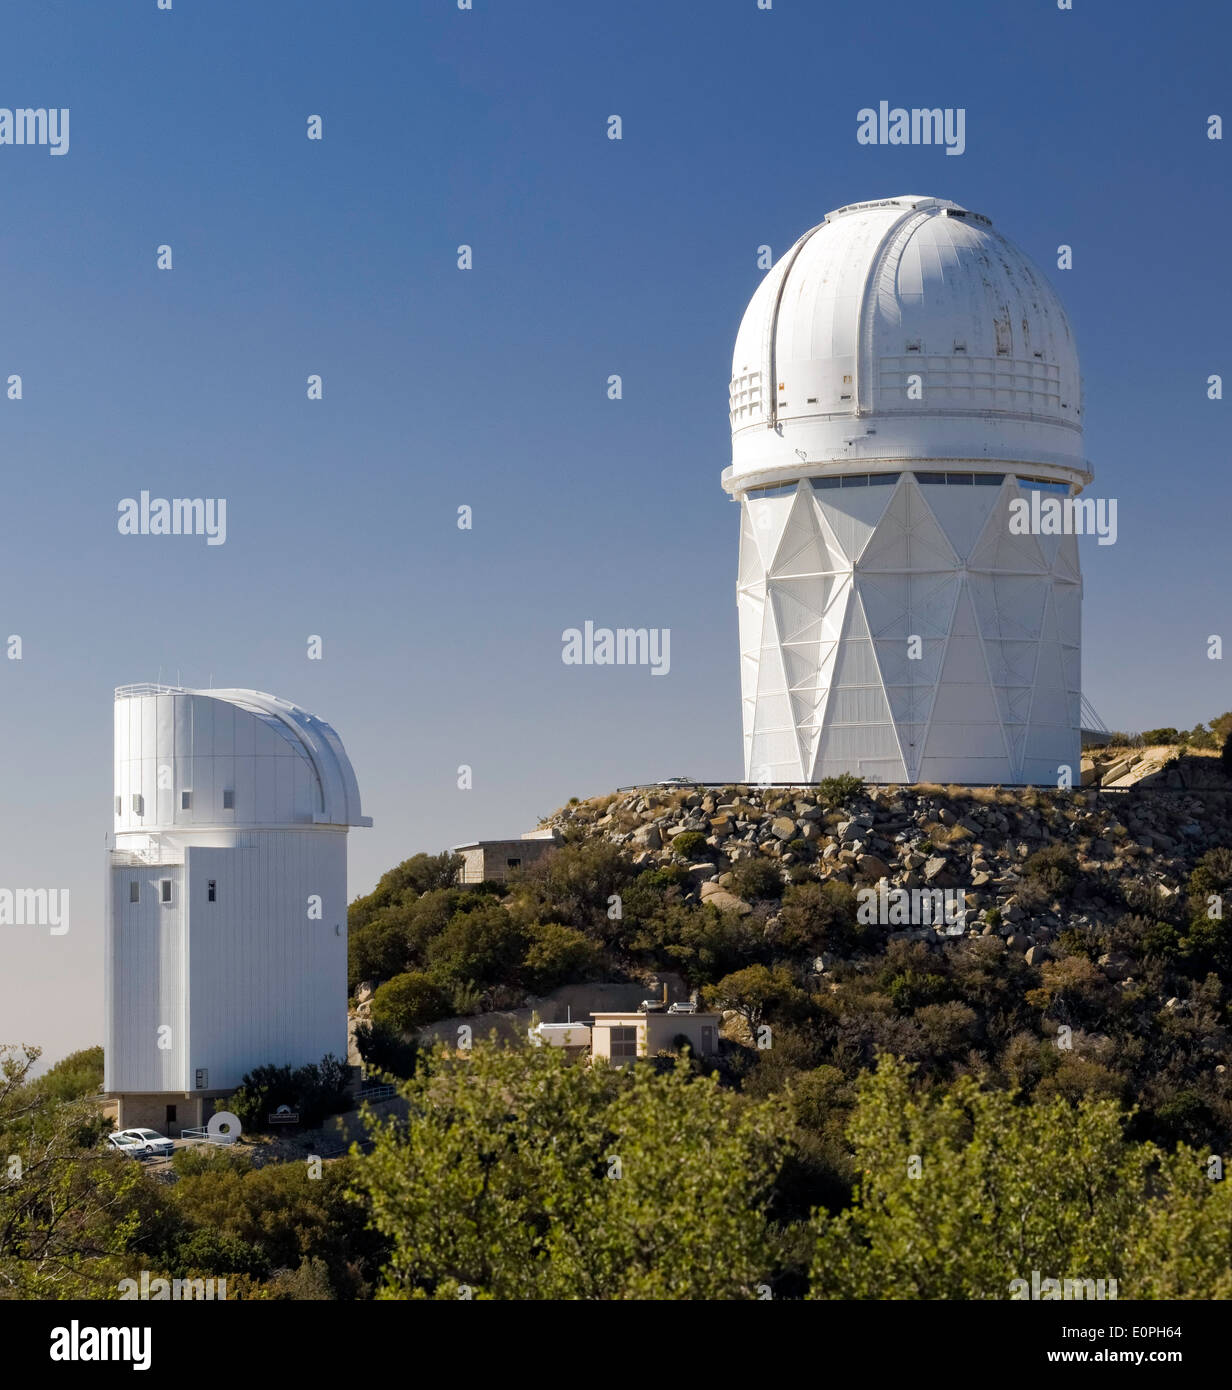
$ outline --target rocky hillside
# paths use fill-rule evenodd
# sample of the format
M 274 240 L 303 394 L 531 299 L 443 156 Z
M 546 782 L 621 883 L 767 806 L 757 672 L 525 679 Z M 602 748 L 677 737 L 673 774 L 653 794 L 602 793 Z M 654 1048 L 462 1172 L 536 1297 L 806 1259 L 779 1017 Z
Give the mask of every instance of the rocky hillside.
M 1232 845 L 1232 791 L 1214 759 L 1179 760 L 1164 772 L 1147 749 L 1118 758 L 1109 754 L 1090 766 L 1117 786 L 1138 766 L 1163 776 L 1163 783 L 1110 793 L 1095 788 L 1071 791 L 872 786 L 844 795 L 844 788 L 798 791 L 731 786 L 720 789 L 648 789 L 571 804 L 545 821 L 572 840 L 599 836 L 624 848 L 639 869 L 680 863 L 683 850 L 696 896 L 718 908 L 749 912 L 752 906 L 734 893 L 733 867 L 760 855 L 784 871 L 788 880 L 870 885 L 884 878 L 891 887 L 961 889 L 967 898 L 967 935 L 996 936 L 1034 962 L 1049 957 L 1048 946 L 1065 927 L 1109 927 L 1126 913 L 1126 898 L 1162 903 L 1181 894 L 1200 857 L 1211 847 Z M 1082 890 L 1065 908 L 1034 882 L 1024 895 L 1024 863 L 1048 846 L 1070 850 Z M 890 938 L 932 940 L 938 933 L 924 926 L 890 934 Z M 1185 790 L 1184 783 L 1213 784 L 1209 789 Z

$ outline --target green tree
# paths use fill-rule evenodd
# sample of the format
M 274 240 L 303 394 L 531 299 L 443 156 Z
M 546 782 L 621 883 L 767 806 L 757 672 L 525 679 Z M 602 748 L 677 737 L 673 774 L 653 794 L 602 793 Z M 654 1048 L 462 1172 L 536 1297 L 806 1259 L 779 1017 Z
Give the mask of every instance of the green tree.
M 533 923 L 527 931 L 528 942 L 520 973 L 528 987 L 540 993 L 545 993 L 563 984 L 582 981 L 594 974 L 600 961 L 600 950 L 583 932 L 560 923 Z
M 748 1299 L 772 1269 L 774 1253 L 765 1207 L 779 1161 L 777 1107 L 753 1104 L 680 1066 L 663 1075 L 645 1065 L 622 1071 L 572 1064 L 558 1050 L 477 1045 L 465 1059 L 440 1048 L 401 1091 L 410 1108 L 409 1123 L 367 1117 L 374 1148 L 357 1171 L 357 1194 L 371 1203 L 374 1225 L 391 1242 L 382 1298 L 456 1297 L 463 1284 L 479 1299 Z
M 1127 1140 L 1121 1108 L 1111 1099 L 1081 1099 L 1076 1105 L 1059 1096 L 1024 1106 L 1012 1092 L 983 1088 L 969 1075 L 941 1092 L 919 1093 L 910 1084 L 910 1068 L 890 1057 L 858 1084 L 859 1099 L 847 1131 L 858 1176 L 852 1206 L 835 1217 L 819 1212 L 813 1221 L 812 1298 L 926 1299 L 1007 1299 L 1013 1280 L 1033 1278 L 1118 1279 L 1118 1297 L 1228 1297 L 1232 1233 L 1227 1185 L 1205 1180 L 1200 1155 L 1187 1150 L 1166 1161 L 1154 1146 Z
M 450 1002 L 448 994 L 434 978 L 426 973 L 417 971 L 400 974 L 383 984 L 375 991 L 372 1001 L 372 1019 L 374 1023 L 399 1034 L 410 1033 L 441 1018 L 449 1016 Z
M 102 1137 L 112 1126 L 89 1099 L 58 1099 L 59 1082 L 48 1087 L 31 1081 L 30 1073 L 41 1052 L 31 1046 L 0 1046 L 0 1298 L 49 1299 L 114 1297 L 117 1281 L 126 1274 L 126 1255 L 142 1228 L 144 1214 L 153 1214 L 148 1183 L 138 1164 L 120 1154 L 101 1149 Z M 60 1073 L 60 1082 L 75 1068 Z
M 769 1020 L 788 1020 L 800 1017 L 808 1010 L 808 995 L 796 986 L 789 972 L 783 967 L 770 968 L 757 964 L 729 974 L 706 991 L 707 1001 L 715 1008 L 734 1011 L 744 1018 L 751 1034 L 755 1032 L 762 1022 Z

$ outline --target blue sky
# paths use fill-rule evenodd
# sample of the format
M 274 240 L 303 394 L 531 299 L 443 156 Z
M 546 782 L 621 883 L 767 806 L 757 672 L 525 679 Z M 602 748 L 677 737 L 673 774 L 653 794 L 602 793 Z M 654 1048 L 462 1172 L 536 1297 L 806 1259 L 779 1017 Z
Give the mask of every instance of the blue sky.
M 1193 724 L 1232 706 L 1226 665 L 1205 659 L 1206 635 L 1229 632 L 1229 404 L 1206 400 L 1207 376 L 1231 378 L 1228 143 L 1206 139 L 1207 115 L 1232 116 L 1227 65 L 1232 19 L 1213 4 L 1022 0 L 824 6 L 799 0 L 670 0 L 384 3 L 271 0 L 47 1 L 5 15 L 0 107 L 69 107 L 70 153 L 0 146 L 8 213 L 0 227 L 0 380 L 21 373 L 25 399 L 0 402 L 0 636 L 22 635 L 23 660 L 0 660 L 0 886 L 70 888 L 73 929 L 58 939 L 32 928 L 0 927 L 0 1036 L 44 1044 L 50 1058 L 100 1039 L 103 838 L 110 825 L 112 687 L 145 679 L 259 687 L 330 719 L 348 745 L 374 829 L 351 834 L 352 892 L 413 851 L 528 829 L 566 799 L 669 773 L 720 780 L 741 768 L 734 588 L 738 511 L 718 486 L 729 448 L 726 396 L 734 331 L 759 278 L 757 246 L 781 253 L 832 207 L 906 192 L 949 197 L 986 214 L 1044 268 L 1068 307 L 1082 355 L 1096 495 L 1119 498 L 1119 543 L 1085 542 L 1085 691 L 1111 727 Z M 966 152 L 856 144 L 857 110 L 880 102 L 966 108 Z M 585 622 L 671 628 L 671 671 L 562 665 L 560 634 Z M 140 493 L 228 498 L 228 541 L 118 535 L 116 504 Z M 1074 246 L 1074 269 L 1055 270 L 1058 244 Z M 308 374 L 323 374 L 324 400 L 306 400 Z M 308 635 L 324 637 L 324 661 L 306 659 Z M 455 268 L 461 242 L 474 247 L 474 270 Z M 308 115 L 324 117 L 324 140 L 306 139 Z M 460 504 L 474 507 L 473 531 L 456 528 Z M 173 247 L 174 270 L 154 267 L 162 243 Z M 623 376 L 623 400 L 607 399 L 609 374 Z M 605 138 L 610 114 L 622 116 L 623 140 Z M 461 763 L 473 767 L 473 790 L 456 789 Z

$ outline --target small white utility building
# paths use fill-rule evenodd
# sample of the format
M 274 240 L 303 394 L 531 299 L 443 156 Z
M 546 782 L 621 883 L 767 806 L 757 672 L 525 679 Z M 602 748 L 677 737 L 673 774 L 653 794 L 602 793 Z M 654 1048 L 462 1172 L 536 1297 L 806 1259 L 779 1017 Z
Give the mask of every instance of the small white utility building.
M 1080 752 L 1080 628 L 1082 585 L 1075 534 L 1018 534 L 1011 522 L 1034 492 L 1074 498 L 1093 478 L 1083 454 L 1082 385 L 1074 337 L 1059 298 L 1041 272 L 986 217 L 947 200 L 910 195 L 844 206 L 804 234 L 764 277 L 745 312 L 735 343 L 730 393 L 732 459 L 722 485 L 741 505 L 738 601 L 746 775 L 751 781 L 805 783 L 843 772 L 882 782 L 1057 784 L 1065 765 L 1077 783 Z
M 149 1126 L 177 1136 L 183 1127 L 203 1124 L 210 1098 L 228 1094 L 255 1065 L 316 1063 L 327 1053 L 347 1057 L 347 830 L 373 823 L 361 814 L 358 784 L 340 739 L 328 724 L 285 700 L 251 690 L 195 690 L 137 684 L 115 690 L 114 831 L 110 842 L 105 960 L 105 1091 L 119 1100 L 119 1127 Z

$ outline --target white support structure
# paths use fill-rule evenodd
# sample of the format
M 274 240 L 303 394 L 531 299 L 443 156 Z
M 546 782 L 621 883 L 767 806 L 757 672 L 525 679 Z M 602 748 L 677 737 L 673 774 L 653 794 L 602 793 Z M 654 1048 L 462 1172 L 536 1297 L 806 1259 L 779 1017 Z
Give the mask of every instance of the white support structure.
M 198 690 L 140 684 L 115 691 L 114 839 L 109 856 L 106 949 L 105 1091 L 121 1098 L 121 1122 L 175 1130 L 202 1124 L 204 1097 L 227 1093 L 256 1065 L 317 1063 L 327 1053 L 347 1058 L 346 836 L 349 826 L 365 826 L 356 779 L 339 738 L 329 725 L 282 699 L 250 690 Z
M 1078 494 L 1094 477 L 1082 454 L 1081 381 L 1074 339 L 1058 299 L 1039 271 L 983 217 L 944 200 L 907 196 L 840 208 L 811 230 L 770 270 L 749 305 L 737 336 L 730 393 L 733 455 L 722 484 L 742 505 L 738 593 L 746 774 L 751 781 L 805 783 L 846 771 L 879 782 L 1057 784 L 1067 766 L 1078 782 L 1081 715 L 1081 579 L 1075 535 L 1018 534 L 1010 522 L 1016 504 L 1036 491 L 1064 498 Z

